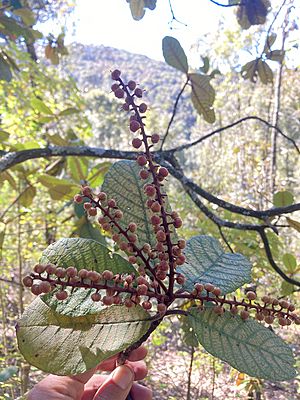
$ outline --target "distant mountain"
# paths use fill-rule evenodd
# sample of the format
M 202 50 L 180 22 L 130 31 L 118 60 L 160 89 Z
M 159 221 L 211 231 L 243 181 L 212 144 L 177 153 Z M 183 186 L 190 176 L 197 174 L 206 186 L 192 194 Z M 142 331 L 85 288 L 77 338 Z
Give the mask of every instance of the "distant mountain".
M 105 93 L 109 93 L 112 82 L 110 78 L 110 71 L 118 67 L 122 72 L 122 76 L 129 80 L 132 79 L 137 81 L 147 91 L 145 99 L 151 108 L 156 111 L 158 115 L 162 115 L 167 124 L 171 116 L 176 98 L 184 82 L 186 76 L 163 62 L 156 61 L 142 55 L 135 54 L 122 50 L 104 46 L 86 45 L 75 43 L 69 47 L 70 55 L 66 58 L 64 66 L 66 70 L 75 80 L 82 91 L 87 94 L 91 91 L 96 89 L 100 89 Z M 172 130 L 183 139 L 188 140 L 189 138 L 191 129 L 196 122 L 197 114 L 194 109 L 189 98 L 189 92 L 188 89 L 179 102 L 178 109 Z

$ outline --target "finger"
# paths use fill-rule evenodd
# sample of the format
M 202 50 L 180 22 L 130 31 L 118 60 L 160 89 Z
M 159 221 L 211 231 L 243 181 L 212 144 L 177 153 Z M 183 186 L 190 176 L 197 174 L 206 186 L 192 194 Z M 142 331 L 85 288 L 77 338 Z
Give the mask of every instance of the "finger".
M 144 386 L 138 384 L 134 384 L 130 392 L 131 396 L 132 396 L 133 400 L 152 400 L 152 390 Z
M 104 383 L 107 378 L 107 376 L 103 375 L 94 375 L 89 382 L 85 385 L 85 389 L 83 394 L 81 398 L 81 400 L 93 400 L 100 386 Z M 150 389 L 143 386 L 137 383 L 134 383 L 130 391 L 130 393 L 132 396 L 134 400 L 152 400 L 152 392 Z
M 143 360 L 141 361 L 132 362 L 128 362 L 124 365 L 127 365 L 133 370 L 134 374 L 134 379 L 135 381 L 142 380 L 147 376 L 148 370 L 145 362 Z
M 148 370 L 144 361 L 139 361 L 132 363 L 128 362 L 126 365 L 130 366 L 134 373 L 134 379 L 135 381 L 142 380 L 146 377 Z M 98 389 L 101 385 L 107 378 L 107 376 L 106 375 L 102 375 L 96 374 L 85 384 L 85 390 L 92 388 L 93 389 Z
M 115 370 L 102 385 L 96 393 L 93 400 L 106 400 L 110 399 L 119 400 L 125 400 L 131 389 L 133 382 L 134 377 L 134 373 L 128 365 L 123 365 L 116 368 Z
M 128 360 L 133 362 L 141 360 L 145 358 L 147 354 L 147 349 L 143 346 L 141 346 L 131 352 L 128 358 Z M 114 356 L 106 360 L 105 360 L 98 365 L 97 370 L 107 371 L 111 371 L 115 369 L 116 363 L 117 357 L 118 359 L 118 354 Z

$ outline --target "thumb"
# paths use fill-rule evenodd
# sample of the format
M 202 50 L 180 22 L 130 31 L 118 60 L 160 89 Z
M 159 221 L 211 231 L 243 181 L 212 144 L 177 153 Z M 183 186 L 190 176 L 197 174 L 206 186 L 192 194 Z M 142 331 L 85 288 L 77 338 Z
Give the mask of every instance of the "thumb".
M 92 400 L 126 400 L 127 396 L 129 393 L 133 383 L 134 377 L 134 373 L 131 368 L 127 365 L 123 365 L 116 368 L 113 372 L 98 390 L 96 394 Z

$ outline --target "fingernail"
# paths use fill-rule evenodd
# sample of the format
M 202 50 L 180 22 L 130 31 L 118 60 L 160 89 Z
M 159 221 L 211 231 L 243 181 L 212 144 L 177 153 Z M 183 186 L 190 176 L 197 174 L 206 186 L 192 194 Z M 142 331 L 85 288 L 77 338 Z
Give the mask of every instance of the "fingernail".
M 130 384 L 132 384 L 134 376 L 132 370 L 128 367 L 124 365 L 123 366 L 117 367 L 113 374 L 112 378 L 116 385 L 120 387 L 123 391 L 124 390 L 128 388 Z

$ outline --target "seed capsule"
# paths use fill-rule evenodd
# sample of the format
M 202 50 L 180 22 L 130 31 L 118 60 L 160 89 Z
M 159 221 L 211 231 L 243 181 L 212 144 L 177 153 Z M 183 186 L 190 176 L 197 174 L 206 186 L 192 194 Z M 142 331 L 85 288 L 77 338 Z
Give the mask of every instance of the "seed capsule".
M 59 300 L 64 300 L 68 298 L 68 292 L 63 290 L 58 292 L 55 295 L 58 301 Z
M 33 269 L 35 272 L 39 274 L 42 273 L 46 270 L 46 265 L 38 264 L 36 264 Z
M 272 324 L 274 321 L 274 316 L 270 315 L 269 315 L 265 317 L 265 322 L 268 324 Z
M 238 313 L 238 308 L 235 306 L 234 306 L 230 309 L 230 313 L 233 315 L 237 315 Z
M 74 267 L 68 267 L 66 270 L 66 275 L 71 278 L 74 278 L 77 274 L 77 269 Z
M 213 309 L 214 312 L 218 315 L 223 315 L 225 311 L 223 307 L 221 306 L 215 306 Z
M 243 320 L 247 320 L 249 317 L 249 312 L 245 310 L 242 310 L 240 314 L 240 315 L 242 319 Z
M 26 287 L 32 287 L 33 283 L 33 279 L 29 276 L 25 276 L 23 279 L 23 285 Z
M 146 310 L 150 310 L 152 307 L 152 303 L 149 301 L 145 301 L 142 303 L 142 307 Z
M 136 82 L 132 80 L 130 80 L 127 85 L 130 90 L 134 90 L 136 87 Z
M 113 278 L 113 273 L 111 271 L 107 270 L 106 270 L 102 272 L 102 278 L 105 280 L 112 280 Z
M 113 297 L 111 296 L 104 296 L 102 300 L 102 301 L 104 305 L 109 306 L 113 304 Z
M 101 296 L 97 291 L 95 294 L 94 292 L 91 296 L 91 299 L 95 302 L 99 302 L 101 300 Z
M 160 302 L 157 306 L 157 311 L 162 315 L 164 315 L 166 312 L 167 308 L 165 304 L 161 303 Z
M 120 70 L 116 69 L 113 71 L 112 70 L 111 77 L 113 80 L 118 80 L 120 78 L 121 72 Z
M 257 296 L 256 296 L 255 292 L 251 291 L 248 291 L 246 294 L 246 295 L 249 300 L 255 300 Z
M 31 292 L 35 295 L 40 295 L 42 292 L 40 288 L 40 285 L 38 284 L 33 284 L 31 288 Z
M 66 275 L 66 270 L 64 268 L 60 267 L 59 266 L 56 270 L 55 274 L 59 279 L 60 277 L 60 279 L 65 277 Z
M 40 283 L 39 286 L 42 293 L 47 293 L 51 292 L 52 288 L 50 283 L 46 281 L 44 281 Z

